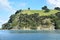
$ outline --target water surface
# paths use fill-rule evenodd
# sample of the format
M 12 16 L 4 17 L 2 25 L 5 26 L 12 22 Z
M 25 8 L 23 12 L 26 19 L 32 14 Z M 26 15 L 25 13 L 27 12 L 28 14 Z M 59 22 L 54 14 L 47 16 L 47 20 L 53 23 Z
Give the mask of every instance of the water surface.
M 50 31 L 39 31 L 33 30 L 34 31 L 30 30 L 32 31 L 25 30 L 27 31 L 19 30 L 0 30 L 0 40 L 60 40 L 60 30 Z

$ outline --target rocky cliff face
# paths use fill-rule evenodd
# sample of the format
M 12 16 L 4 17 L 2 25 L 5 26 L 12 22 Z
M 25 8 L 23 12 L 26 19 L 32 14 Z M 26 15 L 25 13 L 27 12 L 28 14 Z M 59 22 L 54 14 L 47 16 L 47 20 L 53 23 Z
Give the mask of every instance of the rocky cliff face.
M 19 30 L 17 29 L 22 30 L 54 30 L 55 29 L 57 24 L 56 23 L 57 21 L 55 20 L 58 20 L 57 16 L 54 14 L 52 14 L 48 16 L 47 15 L 45 16 L 40 16 L 40 14 L 42 14 L 37 11 L 33 13 L 33 11 L 31 10 L 26 11 L 24 10 L 20 10 L 18 11 L 14 14 L 10 16 L 10 18 L 8 22 L 2 25 L 2 29 L 7 29 L 11 30 L 9 29 L 14 30 Z M 32 14 L 29 14 L 30 13 Z

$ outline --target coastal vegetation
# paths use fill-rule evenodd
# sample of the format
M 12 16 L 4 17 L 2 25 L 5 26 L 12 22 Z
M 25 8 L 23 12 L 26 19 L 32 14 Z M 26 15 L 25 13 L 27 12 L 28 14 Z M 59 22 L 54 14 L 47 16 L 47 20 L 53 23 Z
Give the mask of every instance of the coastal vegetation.
M 25 30 L 23 29 L 28 30 L 45 30 L 45 29 L 49 30 L 60 29 L 60 8 L 59 7 L 55 7 L 54 10 L 49 9 L 47 6 L 42 7 L 42 10 L 31 10 L 29 7 L 28 10 L 23 10 L 21 9 L 16 11 L 15 14 L 11 15 L 10 18 L 7 23 L 6 23 L 2 25 L 2 29 L 9 29 L 7 30 L 14 29 L 18 29 Z

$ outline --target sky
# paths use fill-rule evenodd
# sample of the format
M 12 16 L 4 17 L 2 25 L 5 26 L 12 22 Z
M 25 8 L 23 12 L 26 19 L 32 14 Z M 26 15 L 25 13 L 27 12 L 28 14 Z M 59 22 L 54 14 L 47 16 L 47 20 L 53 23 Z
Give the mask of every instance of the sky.
M 53 9 L 55 7 L 60 7 L 60 0 L 0 0 L 0 28 L 3 26 L 1 25 L 5 23 L 10 19 L 8 18 L 18 10 L 21 9 L 26 9 L 30 7 L 30 8 L 34 10 L 34 9 L 37 10 L 42 10 L 40 9 L 44 6 L 48 6 L 48 8 Z

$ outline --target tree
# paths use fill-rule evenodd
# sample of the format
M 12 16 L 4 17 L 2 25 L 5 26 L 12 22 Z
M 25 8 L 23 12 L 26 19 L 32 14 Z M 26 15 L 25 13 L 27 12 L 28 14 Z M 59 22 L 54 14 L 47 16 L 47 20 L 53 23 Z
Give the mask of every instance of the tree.
M 46 10 L 47 8 L 47 6 L 45 6 L 41 8 L 43 9 L 41 10 Z
M 27 9 L 30 10 L 30 8 Z
M 16 14 L 23 11 L 22 10 L 22 9 L 18 10 L 14 13 Z
M 50 10 L 46 7 L 48 6 L 44 6 L 43 8 L 42 6 L 42 10 L 46 10 L 43 12 L 49 12 Z
M 9 20 L 8 23 L 12 23 L 15 18 L 15 14 L 14 14 L 12 15 L 11 15 Z
M 58 7 L 53 8 L 56 10 L 60 10 L 60 8 Z

